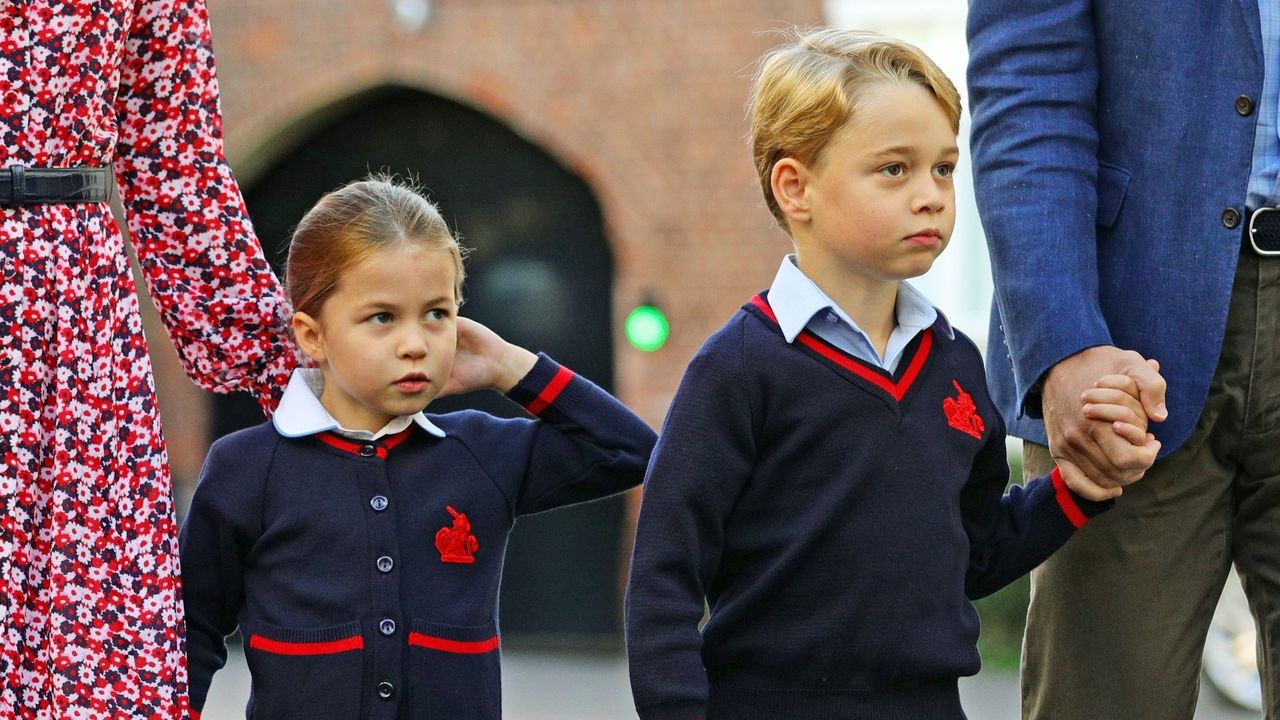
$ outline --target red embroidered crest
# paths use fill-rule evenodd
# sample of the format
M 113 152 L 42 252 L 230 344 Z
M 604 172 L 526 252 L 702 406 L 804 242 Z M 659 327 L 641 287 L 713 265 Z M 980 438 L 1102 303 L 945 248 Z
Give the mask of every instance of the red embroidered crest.
M 467 564 L 474 563 L 473 554 L 479 549 L 478 541 L 471 533 L 471 526 L 466 514 L 457 512 L 453 507 L 446 506 L 447 511 L 453 516 L 452 527 L 445 527 L 440 529 L 435 536 L 435 544 L 441 555 L 442 562 L 460 563 Z
M 942 404 L 950 426 L 976 438 L 981 439 L 986 426 L 982 418 L 978 415 L 976 406 L 971 395 L 963 390 L 957 381 L 953 379 L 953 384 L 957 390 L 958 398 L 945 398 Z

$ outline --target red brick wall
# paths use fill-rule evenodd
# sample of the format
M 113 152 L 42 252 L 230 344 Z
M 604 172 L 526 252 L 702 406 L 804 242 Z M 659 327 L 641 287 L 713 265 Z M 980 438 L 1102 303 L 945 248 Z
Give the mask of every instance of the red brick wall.
M 788 243 L 763 207 L 745 142 L 745 102 L 755 57 L 779 40 L 768 30 L 822 22 L 822 0 L 433 0 L 431 22 L 412 33 L 396 26 L 389 0 L 209 0 L 221 85 L 228 154 L 244 185 L 288 148 L 306 139 L 309 123 L 359 91 L 391 82 L 418 88 L 482 109 L 546 150 L 585 179 L 600 201 L 615 259 L 614 307 L 616 388 L 621 398 L 656 427 L 660 424 L 685 364 L 706 337 L 753 292 L 767 286 Z M 671 340 L 664 349 L 650 355 L 632 349 L 621 335 L 625 313 L 647 295 L 658 300 L 672 324 Z M 198 398 L 157 359 L 162 410 L 205 412 Z M 169 430 L 175 472 L 189 478 L 199 466 L 202 444 L 184 436 L 202 428 L 199 423 Z

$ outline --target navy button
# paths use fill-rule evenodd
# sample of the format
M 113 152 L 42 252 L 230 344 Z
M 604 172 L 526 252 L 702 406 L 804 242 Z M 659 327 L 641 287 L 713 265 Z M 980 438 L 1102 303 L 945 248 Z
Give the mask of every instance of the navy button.
M 386 680 L 378 684 L 377 691 L 379 697 L 384 700 L 388 700 L 393 697 L 395 690 L 394 685 Z
M 380 632 L 385 636 L 390 636 L 394 634 L 396 629 L 396 624 L 393 619 L 388 618 L 381 621 L 379 625 Z
M 366 457 L 373 457 L 376 453 L 376 448 L 371 445 L 365 445 L 361 447 L 359 452 L 361 456 Z
M 383 573 L 388 573 L 394 568 L 394 560 L 388 556 L 382 556 L 377 559 L 376 563 L 377 569 Z
M 389 503 L 388 499 L 384 496 L 380 495 L 376 495 L 371 499 L 370 504 L 373 509 L 380 512 L 386 509 Z

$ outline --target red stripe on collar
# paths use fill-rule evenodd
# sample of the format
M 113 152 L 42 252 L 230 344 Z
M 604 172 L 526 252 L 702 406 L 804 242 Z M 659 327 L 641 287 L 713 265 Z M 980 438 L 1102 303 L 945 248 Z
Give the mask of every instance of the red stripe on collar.
M 328 431 L 317 433 L 316 437 L 323 442 L 338 449 L 363 457 L 377 457 L 384 460 L 388 455 L 388 451 L 405 441 L 411 433 L 412 428 L 407 428 L 401 432 L 372 441 L 359 441 Z M 372 451 L 365 449 L 372 447 Z
M 843 352 L 828 345 L 807 329 L 801 331 L 797 338 L 802 344 L 843 368 L 880 388 L 889 394 L 897 401 L 901 401 L 919 374 L 932 348 L 934 334 L 932 328 L 926 328 L 922 333 L 921 340 L 911 361 L 900 379 L 895 383 L 889 378 Z M 751 303 L 776 324 L 778 323 L 776 315 L 763 296 L 758 294 L 751 298 Z

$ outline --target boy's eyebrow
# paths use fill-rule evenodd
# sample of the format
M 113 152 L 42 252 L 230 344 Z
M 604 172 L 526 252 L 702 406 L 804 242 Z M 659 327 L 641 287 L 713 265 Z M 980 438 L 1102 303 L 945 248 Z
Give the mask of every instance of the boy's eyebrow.
M 869 157 L 873 159 L 878 159 L 906 155 L 912 155 L 918 151 L 918 147 L 914 145 L 901 144 L 883 148 L 870 154 Z M 958 146 L 953 145 L 944 149 L 942 153 L 944 156 L 959 155 L 959 150 Z

